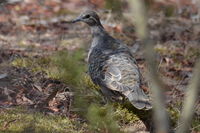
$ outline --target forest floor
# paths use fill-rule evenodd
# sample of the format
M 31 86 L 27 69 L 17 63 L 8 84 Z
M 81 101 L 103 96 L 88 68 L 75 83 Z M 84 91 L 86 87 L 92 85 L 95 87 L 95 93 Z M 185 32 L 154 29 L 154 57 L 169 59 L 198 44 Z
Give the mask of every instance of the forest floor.
M 40 133 L 47 132 L 74 132 L 105 132 L 118 131 L 120 126 L 121 131 L 129 132 L 146 131 L 145 123 L 132 111 L 119 104 L 105 104 L 105 100 L 99 91 L 98 87 L 92 84 L 87 75 L 87 65 L 86 61 L 88 49 L 91 38 L 89 27 L 83 23 L 71 24 L 62 23 L 63 20 L 71 20 L 77 16 L 82 11 L 92 6 L 92 5 L 85 1 L 75 0 L 77 1 L 70 0 L 66 2 L 53 0 L 39 1 L 27 1 L 21 3 L 0 5 L 0 103 L 0 132 L 8 132 L 12 133 L 21 132 L 36 132 Z M 176 16 L 167 17 L 161 13 L 152 13 L 148 21 L 150 30 L 151 38 L 155 40 L 155 44 L 156 58 L 159 65 L 157 69 L 166 86 L 165 92 L 167 109 L 171 117 L 173 130 L 178 127 L 177 122 L 181 112 L 182 104 L 184 93 L 187 88 L 188 83 L 192 76 L 192 71 L 198 57 L 200 57 L 200 23 L 186 17 Z M 111 12 L 103 11 L 98 9 L 103 24 L 107 31 L 113 36 L 123 41 L 130 47 L 133 52 L 141 70 L 144 80 L 146 92 L 149 92 L 149 81 L 147 76 L 148 70 L 144 56 L 143 46 L 135 34 L 134 26 L 126 18 L 112 17 Z M 195 106 L 195 116 L 192 123 L 191 132 L 195 133 L 200 132 L 200 97 Z M 95 121 L 105 121 L 102 123 L 95 125 Z

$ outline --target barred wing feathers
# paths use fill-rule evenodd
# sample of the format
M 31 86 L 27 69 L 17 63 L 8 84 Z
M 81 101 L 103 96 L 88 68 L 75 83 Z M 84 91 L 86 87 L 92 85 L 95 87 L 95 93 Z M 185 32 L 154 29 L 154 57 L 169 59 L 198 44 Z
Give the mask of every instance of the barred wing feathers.
M 111 55 L 107 61 L 106 61 L 102 72 L 103 78 L 101 79 L 102 81 L 101 83 L 108 89 L 110 89 L 114 91 L 117 91 L 121 93 L 126 97 L 129 99 L 129 100 L 136 108 L 141 109 L 148 109 L 152 108 L 152 107 L 147 96 L 140 87 L 141 83 L 141 76 L 137 65 L 135 60 L 129 55 L 124 53 L 120 53 L 122 54 L 117 54 Z

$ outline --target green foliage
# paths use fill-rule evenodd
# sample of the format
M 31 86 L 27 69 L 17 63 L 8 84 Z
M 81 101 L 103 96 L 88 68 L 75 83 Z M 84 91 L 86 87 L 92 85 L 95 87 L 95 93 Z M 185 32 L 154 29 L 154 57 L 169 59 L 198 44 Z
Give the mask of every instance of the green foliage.
M 33 72 L 42 71 L 46 72 L 49 78 L 60 80 L 68 84 L 73 86 L 77 86 L 79 85 L 81 80 L 79 79 L 83 79 L 83 74 L 82 74 L 86 69 L 85 65 L 80 61 L 84 58 L 83 54 L 83 50 L 80 49 L 73 53 L 67 52 L 68 51 L 63 51 L 57 52 L 50 56 L 44 57 L 32 58 L 34 57 L 24 58 L 19 58 L 15 59 L 12 63 L 13 66 L 21 67 L 25 67 L 31 69 Z
M 80 133 L 84 131 L 82 130 L 76 130 L 76 125 L 75 121 L 69 119 L 65 117 L 57 116 L 44 115 L 44 114 L 36 112 L 32 112 L 24 108 L 20 107 L 16 108 L 12 108 L 0 111 L 0 132 L 4 132 L 9 133 L 7 132 L 24 133 L 45 133 L 59 133 Z
M 192 122 L 192 130 L 195 131 L 199 132 L 200 130 L 200 116 L 194 116 L 194 118 Z
M 115 113 L 115 117 L 120 123 L 121 124 L 123 125 L 133 123 L 139 120 L 138 116 L 126 108 L 121 107 L 123 106 L 118 105 L 116 108 L 116 109 L 114 113 Z
M 119 129 L 119 127 L 117 123 L 114 119 L 114 111 L 113 111 L 111 106 L 109 105 L 108 105 L 101 107 L 94 104 L 92 104 L 88 109 L 87 117 L 90 123 L 90 126 L 94 133 L 95 132 L 100 132 L 115 133 L 122 132 Z
M 171 122 L 170 120 L 172 127 L 175 127 L 173 128 L 180 126 L 176 124 L 179 124 L 177 123 L 180 117 L 181 113 L 180 109 L 173 107 L 168 107 L 170 108 L 167 108 L 169 115 L 170 113 L 170 118 Z M 193 121 L 192 119 L 191 129 L 194 131 L 200 131 L 200 125 L 199 127 L 200 121 L 200 117 L 198 116 L 194 116 Z M 179 102 L 176 106 L 179 106 L 181 105 L 177 105 L 179 104 Z
M 168 107 L 170 108 L 167 108 L 167 110 L 170 116 L 170 120 L 172 120 L 170 122 L 173 127 L 176 127 L 177 126 L 177 122 L 180 116 L 180 111 L 176 108 L 172 107 Z
M 62 81 L 68 84 L 73 86 L 77 86 L 79 85 L 81 80 L 79 79 L 83 79 L 83 74 L 86 69 L 85 65 L 83 64 L 86 64 L 80 61 L 84 59 L 83 52 L 83 50 L 79 50 L 73 53 L 71 53 L 64 51 L 62 51 L 57 53 L 53 56 L 51 58 L 50 66 L 46 72 L 48 75 L 48 76 Z
M 107 104 L 103 106 L 95 104 L 91 104 L 88 109 L 87 118 L 89 120 L 91 129 L 92 131 L 105 132 L 122 132 L 122 131 L 125 127 L 127 124 L 129 125 L 139 121 L 141 119 L 131 110 L 127 109 L 127 108 L 122 106 L 119 104 Z M 144 113 L 140 115 L 146 114 L 142 117 L 146 117 L 144 116 L 147 115 L 147 112 Z M 120 124 L 120 129 L 123 129 L 121 130 L 119 130 L 119 126 Z
M 176 8 L 172 5 L 168 5 L 170 6 L 166 6 L 164 9 L 164 12 L 166 17 L 173 17 L 171 16 L 175 15 Z
M 83 81 L 87 88 L 89 88 L 95 90 L 100 90 L 100 87 L 94 84 L 91 79 L 88 75 L 85 75 Z
M 83 79 L 79 79 L 80 81 L 80 86 L 77 86 L 78 89 L 74 89 L 75 93 L 74 104 L 74 108 L 77 108 L 77 113 L 83 117 L 87 118 L 85 117 L 88 117 L 86 115 L 88 107 L 89 109 L 90 104 L 95 103 L 99 104 L 105 99 L 103 99 L 104 97 L 100 94 L 100 90 L 99 86 L 95 85 L 91 80 L 89 76 L 86 74 L 81 78 Z
M 18 67 L 22 67 L 29 68 L 34 72 L 43 71 L 45 71 L 49 64 L 50 60 L 50 58 L 49 57 L 45 57 L 35 58 L 32 57 L 28 58 L 18 58 L 11 62 L 13 63 L 10 63 L 14 66 Z
M 112 12 L 120 13 L 122 9 L 121 4 L 122 6 L 122 1 L 120 0 L 106 0 L 105 3 L 105 7 L 108 9 L 112 10 Z

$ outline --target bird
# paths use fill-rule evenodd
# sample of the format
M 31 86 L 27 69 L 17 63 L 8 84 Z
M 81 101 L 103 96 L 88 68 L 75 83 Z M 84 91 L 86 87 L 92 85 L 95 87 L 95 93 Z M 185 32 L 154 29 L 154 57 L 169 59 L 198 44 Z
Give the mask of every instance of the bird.
M 141 109 L 148 110 L 152 108 L 149 98 L 144 92 L 141 88 L 141 73 L 138 66 L 136 61 L 128 46 L 121 41 L 112 37 L 104 28 L 101 23 L 100 18 L 95 11 L 91 10 L 87 10 L 82 12 L 78 17 L 71 21 L 73 23 L 82 22 L 86 23 L 90 27 L 92 35 L 92 40 L 90 48 L 88 54 L 88 72 L 90 77 L 94 84 L 100 86 L 102 93 L 109 99 L 118 99 L 119 97 L 123 97 L 127 98 L 132 105 L 136 108 L 140 110 Z

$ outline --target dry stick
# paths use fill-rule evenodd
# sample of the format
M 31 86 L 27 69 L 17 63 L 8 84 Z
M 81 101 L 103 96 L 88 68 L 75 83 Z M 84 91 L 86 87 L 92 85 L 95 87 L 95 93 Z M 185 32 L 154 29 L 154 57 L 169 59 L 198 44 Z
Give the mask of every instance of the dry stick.
M 166 111 L 165 104 L 165 99 L 162 89 L 163 91 L 163 86 L 162 82 L 159 78 L 159 76 L 157 72 L 156 62 L 155 58 L 155 54 L 153 50 L 153 46 L 151 41 L 149 40 L 151 39 L 146 39 L 144 42 L 144 43 L 146 46 L 146 52 L 145 54 L 146 58 L 150 71 L 149 70 L 149 75 L 152 85 L 151 89 L 153 96 L 154 112 L 154 116 L 156 127 L 156 129 L 157 133 L 168 133 L 170 128 L 169 125 L 169 119 L 168 115 Z
M 48 96 L 42 104 L 43 105 L 47 105 L 49 102 L 50 101 L 54 98 L 59 90 L 58 88 L 55 88 L 52 93 Z
M 146 47 L 145 50 L 146 53 L 145 54 L 148 65 L 150 70 L 149 75 L 150 78 L 152 83 L 152 87 L 151 90 L 153 94 L 153 102 L 154 108 L 153 106 L 154 111 L 154 115 L 156 130 L 157 133 L 168 133 L 169 131 L 169 122 L 168 115 L 165 108 L 164 100 L 164 96 L 162 91 L 163 87 L 162 83 L 157 73 L 156 67 L 156 63 L 155 54 L 153 48 L 153 43 L 149 38 L 149 36 L 147 26 L 147 20 L 146 9 L 145 9 L 143 1 L 139 0 L 129 0 L 130 5 L 133 16 L 132 21 L 135 22 L 137 33 L 138 35 L 141 39 Z
M 193 113 L 194 115 L 194 109 L 195 111 L 194 106 L 196 101 L 198 97 L 198 95 L 200 88 L 200 81 L 199 83 L 200 77 L 200 60 L 199 60 L 196 65 L 194 69 L 193 76 L 193 78 L 192 78 L 188 87 L 183 106 L 183 110 L 180 118 L 180 123 L 181 123 L 179 127 L 176 132 L 177 133 L 184 133 L 188 132 L 189 128 L 191 124 Z
M 4 130 L 8 128 L 10 124 L 17 121 L 19 119 L 15 119 L 11 120 L 7 122 L 4 124 L 2 129 Z

